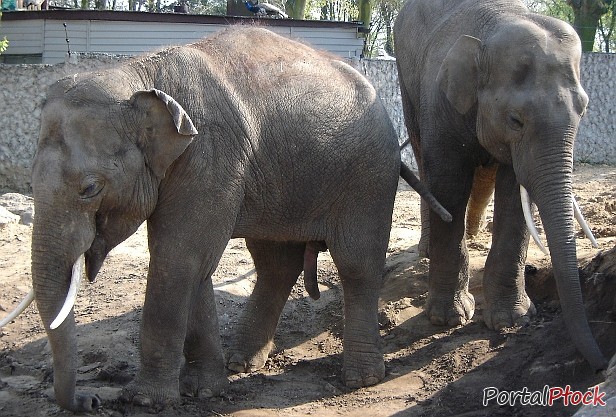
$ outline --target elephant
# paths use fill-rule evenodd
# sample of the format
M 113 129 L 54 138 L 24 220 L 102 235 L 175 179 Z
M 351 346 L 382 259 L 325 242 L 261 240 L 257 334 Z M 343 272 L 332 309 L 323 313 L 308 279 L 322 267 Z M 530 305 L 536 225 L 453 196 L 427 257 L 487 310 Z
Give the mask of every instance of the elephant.
M 579 124 L 589 100 L 580 82 L 581 45 L 575 31 L 563 21 L 530 12 L 521 0 L 406 0 L 394 25 L 395 50 L 405 123 L 418 164 L 421 180 L 454 219 L 449 224 L 422 209 L 429 223 L 429 293 L 424 310 L 432 323 L 439 325 L 462 325 L 473 317 L 476 302 L 469 291 L 468 252 L 465 240 L 465 215 L 474 180 L 496 170 L 494 182 L 494 219 L 491 249 L 486 262 L 483 283 L 485 302 L 483 317 L 488 327 L 497 329 L 527 323 L 535 308 L 524 289 L 524 266 L 529 239 L 518 189 L 527 191 L 539 210 L 549 246 L 564 318 L 571 338 L 579 351 L 595 370 L 605 369 L 606 362 L 594 339 L 585 315 L 578 274 L 573 220 L 572 195 L 573 146 Z M 479 213 L 492 191 L 488 181 L 475 203 Z
M 50 86 L 42 109 L 40 134 L 32 171 L 32 184 L 36 214 L 32 234 L 32 268 L 33 294 L 52 349 L 56 402 L 63 408 L 81 413 L 101 406 L 98 396 L 75 390 L 77 359 L 75 320 L 72 305 L 81 275 L 93 282 L 107 254 L 146 221 L 150 259 L 140 332 L 140 367 L 135 379 L 122 390 L 121 399 L 141 406 L 164 404 L 185 396 L 216 395 L 228 384 L 227 370 L 248 371 L 262 368 L 270 351 L 279 317 L 291 290 L 302 270 L 307 268 L 310 296 L 317 296 L 316 256 L 327 247 L 340 275 L 344 296 L 343 380 L 351 389 L 378 383 L 386 374 L 379 340 L 378 301 L 390 231 L 393 205 L 399 177 L 418 182 L 401 163 L 397 136 L 383 106 L 370 83 L 353 68 L 339 59 L 262 29 L 247 26 L 230 28 L 188 45 L 171 47 L 138 57 L 116 67 L 68 76 Z M 211 277 L 230 238 L 244 238 L 257 270 L 257 281 L 244 310 L 225 363 L 219 332 Z M 434 203 L 432 196 L 420 188 L 421 195 Z

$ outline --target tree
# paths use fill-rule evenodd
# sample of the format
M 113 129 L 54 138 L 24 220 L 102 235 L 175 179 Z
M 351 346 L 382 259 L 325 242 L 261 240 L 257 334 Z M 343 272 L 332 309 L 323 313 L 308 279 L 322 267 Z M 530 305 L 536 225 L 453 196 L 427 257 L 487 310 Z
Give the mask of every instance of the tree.
M 582 50 L 586 52 L 592 52 L 594 47 L 595 39 L 599 26 L 600 19 L 613 8 L 614 0 L 567 0 L 567 4 L 571 6 L 575 15 L 573 25 L 581 40 L 582 44 Z
M 285 0 L 285 11 L 291 19 L 305 19 L 307 0 Z
M 0 39 L 0 54 L 4 52 L 8 47 L 9 41 L 8 41 L 5 36 L 3 39 Z M 1 21 L 2 13 L 1 8 L 0 10 L 0 19 Z
M 606 53 L 610 53 L 611 51 L 616 50 L 616 35 L 615 31 L 616 27 L 616 1 L 612 1 L 612 6 L 610 11 L 606 14 L 601 17 L 599 21 L 599 25 L 598 29 L 601 36 L 601 43 Z
M 358 21 L 362 22 L 363 32 L 364 37 L 368 38 L 367 34 L 368 35 L 371 29 L 372 16 L 373 4 L 373 0 L 358 0 Z
M 615 18 L 616 0 L 524 0 L 532 11 L 561 19 L 573 25 L 581 38 L 584 51 L 591 51 L 595 48 L 607 52 L 613 51 L 616 47 L 616 35 L 615 30 L 616 22 Z M 588 17 L 593 14 L 597 16 L 593 22 L 593 17 Z M 604 13 L 599 13 L 602 9 L 608 11 Z M 584 23 L 584 21 L 589 21 L 589 23 Z

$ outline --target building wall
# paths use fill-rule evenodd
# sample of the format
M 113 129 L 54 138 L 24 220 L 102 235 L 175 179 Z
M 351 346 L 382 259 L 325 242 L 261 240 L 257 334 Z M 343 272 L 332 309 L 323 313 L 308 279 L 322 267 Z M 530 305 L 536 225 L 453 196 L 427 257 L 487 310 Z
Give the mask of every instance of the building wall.
M 0 189 L 22 192 L 30 192 L 30 171 L 38 137 L 40 112 L 47 87 L 61 77 L 82 71 L 111 65 L 128 58 L 101 54 L 79 54 L 75 63 L 64 63 L 53 65 L 0 65 L 0 179 Z M 578 161 L 616 165 L 616 54 L 585 54 L 582 63 L 582 80 L 590 101 L 587 113 L 581 124 L 576 143 L 574 158 Z M 354 60 L 353 64 L 371 80 L 384 103 L 402 142 L 407 137 L 404 125 L 395 61 L 365 60 Z M 406 158 L 412 164 L 412 155 L 407 154 Z
M 48 64 L 63 63 L 69 48 L 75 53 L 106 53 L 120 55 L 136 55 L 165 46 L 189 43 L 234 24 L 257 24 L 283 36 L 301 41 L 346 58 L 360 57 L 363 47 L 363 38 L 358 37 L 358 24 L 329 22 L 276 19 L 262 19 L 256 22 L 249 18 L 226 18 L 222 16 L 210 16 L 119 12 L 111 13 L 84 11 L 9 12 L 4 14 L 0 34 L 0 38 L 5 36 L 9 41 L 9 47 L 4 54 L 18 56 L 37 54 L 43 58 L 39 63 Z M 256 53 L 267 45 L 255 45 L 253 49 Z

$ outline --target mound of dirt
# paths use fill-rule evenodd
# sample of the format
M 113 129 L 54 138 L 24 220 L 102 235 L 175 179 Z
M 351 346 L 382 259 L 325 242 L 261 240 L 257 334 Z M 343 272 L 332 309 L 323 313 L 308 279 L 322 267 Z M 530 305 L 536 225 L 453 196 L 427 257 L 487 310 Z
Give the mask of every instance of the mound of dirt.
M 483 299 L 481 288 L 483 267 L 490 245 L 490 233 L 481 231 L 470 243 L 471 289 L 478 303 L 474 319 L 466 325 L 453 328 L 432 326 L 421 311 L 426 300 L 428 261 L 416 255 L 419 236 L 419 199 L 413 191 L 401 184 L 397 195 L 384 284 L 381 295 L 380 322 L 387 377 L 380 385 L 352 391 L 341 384 L 343 311 L 342 289 L 333 263 L 327 253 L 320 255 L 318 266 L 320 300 L 309 299 L 300 278 L 284 310 L 276 336 L 276 347 L 264 369 L 254 373 L 229 375 L 230 384 L 223 396 L 202 400 L 187 398 L 161 411 L 133 407 L 115 400 L 120 389 L 134 377 L 138 364 L 138 334 L 149 258 L 144 227 L 111 252 L 95 283 L 83 286 L 75 308 L 80 362 L 77 386 L 97 393 L 103 400 L 103 407 L 95 413 L 102 416 L 144 416 L 156 412 L 164 416 L 368 416 L 572 416 L 578 407 L 556 402 L 552 407 L 521 405 L 499 405 L 495 400 L 483 405 L 484 389 L 492 387 L 501 391 L 542 391 L 546 385 L 583 391 L 602 380 L 601 375 L 594 375 L 571 343 L 563 323 L 555 290 L 549 278 L 549 261 L 532 242 L 528 254 L 528 289 L 538 310 L 528 327 L 491 331 L 482 323 Z M 607 356 L 614 354 L 614 281 L 605 279 L 609 250 L 616 247 L 616 167 L 580 165 L 574 171 L 574 192 L 602 248 L 594 250 L 580 232 L 577 242 L 581 268 L 592 325 Z M 70 416 L 53 402 L 51 353 L 36 309 L 33 305 L 8 326 L 0 330 L 0 416 Z M 227 348 L 235 323 L 256 278 L 251 260 L 242 240 L 231 240 L 213 278 L 217 301 L 223 346 Z M 0 316 L 11 310 L 31 288 L 30 259 L 31 226 L 11 222 L 0 227 Z

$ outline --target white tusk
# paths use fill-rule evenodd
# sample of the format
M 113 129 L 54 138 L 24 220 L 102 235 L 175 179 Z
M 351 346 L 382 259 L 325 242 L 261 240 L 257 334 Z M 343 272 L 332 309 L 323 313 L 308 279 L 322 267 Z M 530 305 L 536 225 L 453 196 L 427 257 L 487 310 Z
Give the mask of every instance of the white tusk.
M 53 321 L 50 326 L 51 329 L 55 329 L 61 325 L 69 314 L 72 309 L 75 302 L 81 279 L 83 275 L 83 267 L 85 259 L 84 255 L 82 254 L 73 265 L 71 281 L 65 302 L 57 316 Z
M 574 215 L 576 219 L 582 228 L 585 234 L 591 242 L 594 248 L 598 248 L 599 246 L 596 240 L 582 214 L 578 204 L 573 196 L 572 197 L 573 207 L 574 211 Z
M 19 315 L 31 304 L 34 299 L 34 290 L 30 290 L 30 291 L 17 307 L 5 318 L 0 322 L 0 328 L 5 326 Z
M 549 255 L 549 253 L 545 246 L 542 243 L 540 239 L 532 217 L 531 210 L 531 204 L 530 199 L 528 193 L 524 187 L 520 184 L 520 190 L 521 202 L 525 220 L 530 233 L 534 240 L 537 245 L 545 255 Z

